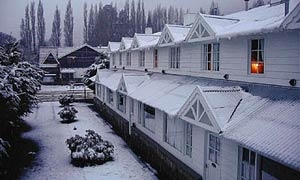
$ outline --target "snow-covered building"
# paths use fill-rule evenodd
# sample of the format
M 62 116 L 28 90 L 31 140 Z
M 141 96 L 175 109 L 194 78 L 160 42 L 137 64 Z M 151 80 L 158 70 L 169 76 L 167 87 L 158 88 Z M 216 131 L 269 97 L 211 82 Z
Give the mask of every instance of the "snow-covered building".
M 130 49 L 126 51 L 131 53 L 131 66 L 117 66 L 111 70 L 99 70 L 95 81 L 96 85 L 96 92 L 95 103 L 100 106 L 103 114 L 132 147 L 134 151 L 140 153 L 143 158 L 156 168 L 162 177 L 173 179 L 204 179 L 211 180 L 224 179 L 228 180 L 239 179 L 255 180 L 266 179 L 274 180 L 279 179 L 300 179 L 300 72 L 300 2 L 291 1 L 290 3 L 276 3 L 223 16 L 216 16 L 201 14 L 197 14 L 193 23 L 188 26 L 166 25 L 159 37 L 150 47 L 141 48 L 150 44 L 149 40 L 144 46 L 141 39 L 146 35 L 135 34 Z M 139 66 L 140 60 L 134 53 L 145 49 L 152 51 L 152 58 L 144 58 L 144 66 Z M 154 67 L 153 49 L 157 51 L 157 66 Z
M 45 83 L 49 83 L 60 82 L 61 79 L 63 82 L 76 81 L 80 81 L 84 73 L 91 64 L 95 62 L 95 58 L 100 55 L 101 51 L 102 53 L 108 50 L 105 48 L 98 48 L 92 47 L 87 44 L 84 44 L 78 47 L 62 47 L 58 48 L 52 47 L 41 47 L 39 56 L 40 60 L 40 64 L 39 66 L 47 72 L 44 81 Z

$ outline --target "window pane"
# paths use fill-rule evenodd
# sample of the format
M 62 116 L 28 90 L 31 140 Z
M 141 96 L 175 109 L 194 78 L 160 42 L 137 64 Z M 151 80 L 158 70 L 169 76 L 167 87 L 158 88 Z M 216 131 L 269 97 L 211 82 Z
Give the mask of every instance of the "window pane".
M 213 162 L 215 162 L 215 157 L 214 150 L 210 148 L 209 149 L 209 160 Z
M 259 54 L 258 59 L 258 61 L 263 61 L 264 58 L 263 51 L 259 51 L 258 54 Z
M 264 50 L 264 39 L 260 39 L 259 42 L 259 48 L 260 50 Z
M 245 148 L 243 148 L 242 159 L 242 161 L 249 162 L 249 150 Z
M 251 45 L 251 50 L 258 50 L 258 40 L 252 40 Z
M 250 157 L 250 163 L 251 165 L 255 165 L 255 156 L 256 158 L 255 152 L 250 151 L 252 152 L 249 154 L 251 154 Z

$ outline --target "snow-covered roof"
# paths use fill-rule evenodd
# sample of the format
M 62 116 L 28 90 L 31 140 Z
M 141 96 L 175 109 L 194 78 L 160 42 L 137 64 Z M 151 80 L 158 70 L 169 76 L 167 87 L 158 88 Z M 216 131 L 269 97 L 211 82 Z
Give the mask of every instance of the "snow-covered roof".
M 61 73 L 75 73 L 75 71 L 76 70 L 72 69 L 63 68 L 62 70 L 61 68 Z
M 119 51 L 121 42 L 109 42 L 108 45 L 108 51 L 110 52 L 114 52 Z
M 161 34 L 159 41 L 158 40 L 158 45 L 165 46 L 163 45 L 177 44 L 183 42 L 188 34 L 191 28 L 191 26 L 175 25 L 166 24 Z
M 257 84 L 249 84 L 245 83 L 197 77 L 169 75 L 165 75 L 157 73 L 147 76 L 137 75 L 135 71 L 121 70 L 115 71 L 105 70 L 100 81 L 101 84 L 115 91 L 118 87 L 120 81 L 122 77 L 126 85 L 128 96 L 148 105 L 152 106 L 165 112 L 172 116 L 184 116 L 182 109 L 186 106 L 192 106 L 188 101 L 194 98 L 190 96 L 197 90 L 201 95 L 201 101 L 213 125 L 214 131 L 227 138 L 256 151 L 264 156 L 296 169 L 300 169 L 300 156 L 297 156 L 300 152 L 299 144 L 300 140 L 300 123 L 299 119 L 300 115 L 300 97 L 299 88 L 289 88 L 270 86 L 265 86 Z M 200 122 L 191 122 L 196 125 Z
M 196 27 L 200 24 L 204 27 L 211 37 L 215 39 L 224 38 L 229 38 L 239 36 L 264 33 L 282 30 L 282 23 L 292 14 L 298 14 L 294 12 L 300 12 L 299 1 L 297 7 L 294 2 L 292 7 L 291 5 L 290 13 L 287 15 L 285 15 L 285 3 L 276 3 L 271 5 L 269 4 L 248 10 L 249 11 L 242 11 L 230 14 L 223 16 L 217 16 L 202 14 L 199 13 L 196 18 L 195 22 L 191 31 L 187 37 L 187 40 L 191 40 Z M 204 38 L 199 36 L 197 40 L 207 40 Z
M 129 50 L 131 46 L 133 39 L 134 38 L 127 37 L 123 37 L 120 44 L 120 50 L 123 51 Z
M 50 52 L 55 58 L 59 59 L 70 54 L 71 53 L 80 49 L 84 47 L 87 47 L 97 52 L 102 52 L 106 51 L 106 47 L 102 48 L 93 47 L 87 44 L 82 44 L 82 45 L 75 47 L 58 47 L 60 48 L 54 47 L 40 47 L 40 54 L 39 61 L 41 65 L 45 59 L 46 59 Z
M 148 48 L 156 46 L 160 37 L 160 35 L 156 33 L 157 34 L 140 34 L 136 33 L 134 37 L 134 40 L 132 44 L 132 48 L 133 50 L 136 49 L 141 49 Z

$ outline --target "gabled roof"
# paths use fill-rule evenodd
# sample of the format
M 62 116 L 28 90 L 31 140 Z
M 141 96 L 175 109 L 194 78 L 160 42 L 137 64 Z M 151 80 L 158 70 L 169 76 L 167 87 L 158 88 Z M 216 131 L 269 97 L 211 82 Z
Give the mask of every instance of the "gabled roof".
M 170 25 L 166 24 L 162 32 L 159 40 L 158 43 L 159 46 L 164 46 L 177 44 L 183 42 L 188 34 L 191 28 L 191 26 L 174 25 Z
M 294 9 L 293 11 L 288 14 L 288 15 L 282 23 L 282 25 L 281 23 L 282 28 L 287 29 L 300 29 L 300 2 Z
M 53 52 L 49 52 L 49 53 L 44 59 L 42 63 L 43 64 L 57 64 L 55 65 L 60 64 L 56 57 L 51 53 Z
M 68 52 L 64 54 L 62 54 L 59 56 L 59 60 L 60 59 L 69 55 L 70 54 L 83 48 L 86 47 L 96 52 L 100 53 L 101 52 L 100 49 L 98 49 L 87 44 L 84 44 L 78 47 L 73 47 L 72 50 L 71 50 Z
M 123 37 L 120 44 L 120 51 L 124 51 L 129 50 L 133 41 L 133 38 L 125 37 Z
M 269 32 L 278 31 L 282 30 L 283 28 L 287 28 L 287 24 L 292 22 L 296 22 L 299 17 L 300 6 L 298 1 L 298 5 L 290 9 L 290 13 L 285 17 L 285 4 L 283 3 L 271 4 L 273 5 L 268 4 L 263 6 L 251 9 L 247 11 L 242 11 L 235 13 L 223 16 L 215 16 L 203 14 L 199 13 L 193 25 L 192 29 L 189 33 L 186 40 L 190 42 L 195 41 L 204 41 L 208 39 L 212 39 L 229 38 L 239 36 L 255 34 L 260 34 Z M 201 35 L 202 29 L 205 29 L 208 33 L 204 36 Z M 200 25 L 200 32 L 198 29 Z M 300 25 L 294 26 L 294 28 Z
M 129 94 L 131 93 L 140 85 L 147 79 L 148 79 L 148 75 L 147 75 L 143 73 L 124 73 L 121 78 L 119 83 L 118 90 L 124 93 Z
M 156 46 L 156 44 L 157 44 L 160 37 L 160 34 L 156 33 L 157 34 L 140 34 L 136 33 L 133 39 L 134 39 L 131 47 L 133 50 L 140 49 L 148 48 Z
M 109 42 L 108 45 L 108 51 L 111 52 L 116 52 L 120 50 L 120 46 L 121 42 Z

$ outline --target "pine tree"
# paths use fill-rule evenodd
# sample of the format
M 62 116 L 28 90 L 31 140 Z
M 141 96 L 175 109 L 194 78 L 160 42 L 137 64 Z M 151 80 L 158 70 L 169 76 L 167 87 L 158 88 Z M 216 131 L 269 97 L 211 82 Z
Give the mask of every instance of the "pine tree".
M 210 15 L 218 15 L 222 14 L 220 12 L 220 8 L 219 10 L 218 4 L 213 1 L 212 1 L 209 12 Z
M 88 41 L 88 29 L 87 14 L 87 4 L 85 1 L 84 6 L 84 20 L 83 35 L 83 43 L 87 43 Z
M 36 16 L 35 18 L 35 2 L 31 2 L 30 7 L 30 15 L 31 23 L 32 43 L 33 52 L 35 53 L 36 51 L 36 33 L 35 20 Z
M 146 23 L 145 9 L 144 5 L 144 1 L 142 1 L 142 5 L 141 18 L 141 32 L 144 33 L 145 33 Z
M 136 31 L 137 33 L 141 33 L 141 17 L 142 19 L 141 10 L 141 0 L 138 0 L 137 8 L 136 13 Z
M 39 0 L 39 2 L 37 12 L 37 32 L 38 44 L 39 48 L 40 46 L 44 46 L 45 44 L 45 20 L 43 14 L 43 6 L 41 0 Z
M 25 27 L 25 23 L 24 18 L 22 18 L 20 27 L 20 31 L 21 45 L 23 46 L 27 45 L 25 44 L 26 42 L 26 36 Z
M 29 9 L 29 5 L 27 5 L 25 9 L 25 44 L 26 44 L 25 46 L 29 53 L 31 53 L 32 47 L 32 35 L 30 27 L 30 22 Z
M 61 35 L 61 29 L 60 25 L 61 21 L 60 16 L 60 11 L 58 10 L 58 6 L 56 6 L 55 15 L 54 13 L 54 18 L 52 26 L 52 32 L 50 40 L 53 46 L 58 47 L 62 46 L 61 45 L 60 43 Z
M 68 4 L 67 5 L 65 16 L 64 25 L 64 34 L 65 42 L 65 46 L 70 47 L 74 46 L 73 45 L 73 26 L 74 28 L 73 19 L 73 15 L 72 11 L 71 0 L 69 0 Z
M 93 45 L 94 37 L 95 22 L 94 21 L 94 10 L 93 5 L 91 5 L 89 13 L 88 29 L 88 44 Z
M 151 11 L 148 11 L 147 23 L 147 27 L 152 27 L 153 26 L 152 23 L 152 15 Z
M 130 20 L 131 28 L 130 35 L 133 36 L 136 31 L 136 17 L 135 4 L 134 0 L 132 0 L 131 5 L 131 9 L 130 13 L 131 15 Z
M 179 13 L 179 24 L 182 25 L 184 24 L 184 11 L 181 7 Z
M 130 9 L 129 0 L 126 0 L 124 7 L 124 10 L 126 14 L 126 19 L 124 23 L 125 32 L 125 36 L 130 36 Z
M 174 16 L 175 18 L 175 12 L 173 6 L 170 6 L 168 10 L 168 22 L 166 23 L 171 24 L 176 24 L 174 23 L 175 21 Z

